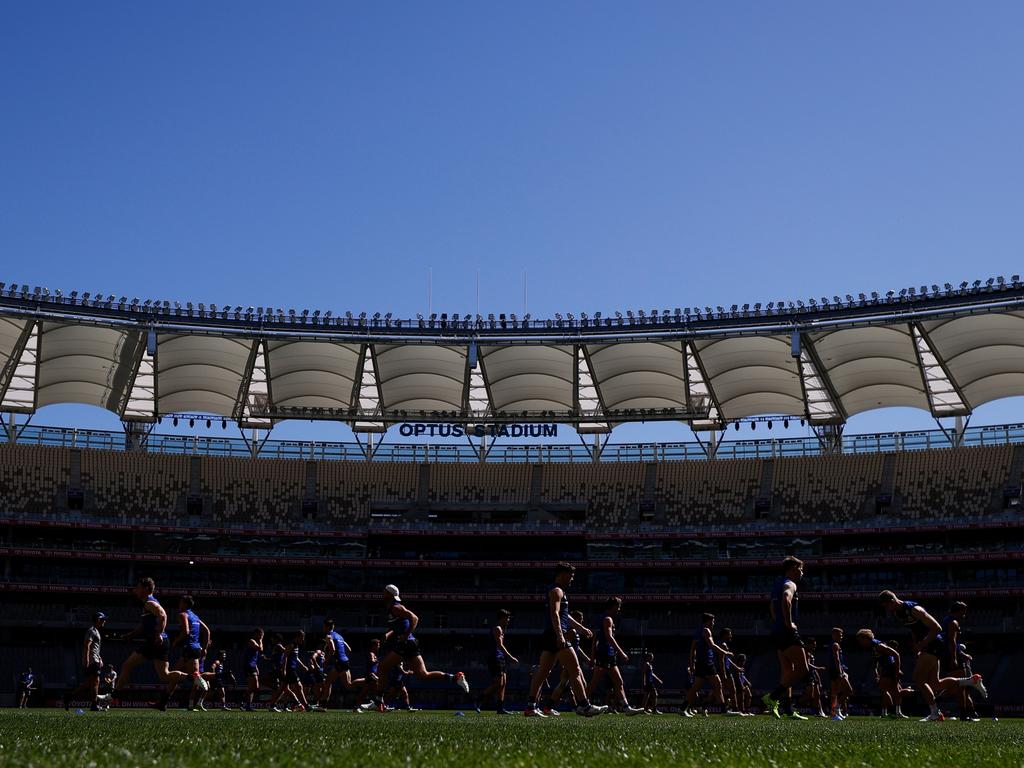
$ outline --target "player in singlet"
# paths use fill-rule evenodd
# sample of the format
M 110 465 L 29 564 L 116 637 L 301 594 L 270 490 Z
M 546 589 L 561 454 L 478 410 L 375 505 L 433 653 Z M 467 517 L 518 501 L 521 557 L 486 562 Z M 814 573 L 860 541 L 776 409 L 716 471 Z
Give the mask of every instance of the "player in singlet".
M 798 608 L 797 582 L 803 577 L 803 561 L 791 556 L 782 561 L 782 574 L 771 588 L 770 599 L 771 636 L 780 664 L 780 684 L 772 691 L 764 695 L 761 701 L 773 716 L 780 717 L 780 709 L 792 719 L 802 720 L 807 719 L 792 708 L 792 687 L 806 679 L 809 671 L 806 656 L 797 626 Z
M 658 715 L 662 713 L 657 709 L 658 699 L 658 687 L 663 685 L 663 681 L 655 674 L 653 662 L 654 658 L 654 653 L 649 651 L 644 654 L 644 660 L 641 673 L 642 677 L 642 691 L 643 697 L 642 704 L 642 708 L 646 713 Z
M 576 699 L 569 684 L 570 680 L 568 669 L 563 666 L 560 670 L 560 678 L 553 692 L 546 698 L 547 704 L 542 710 L 545 715 L 555 711 L 567 691 L 569 695 L 573 709 L 577 706 Z M 578 677 L 580 684 L 586 687 L 586 681 L 583 669 L 584 665 L 594 668 L 594 662 L 582 648 L 580 632 L 574 626 L 570 626 L 566 636 L 577 656 L 579 663 Z M 569 616 L 580 625 L 584 625 L 584 616 L 581 611 L 573 610 Z
M 962 649 L 962 623 L 967 613 L 967 604 L 961 601 L 953 602 L 949 613 L 940 622 L 945 642 L 946 653 L 941 660 L 941 665 L 948 676 L 959 677 L 970 676 L 969 664 Z M 981 719 L 977 717 L 973 701 L 968 688 L 961 688 L 960 693 L 960 720 L 970 722 L 977 722 Z
M 71 701 L 82 695 L 88 695 L 91 711 L 98 711 L 100 702 L 109 699 L 108 695 L 101 700 L 99 691 L 101 670 L 103 666 L 101 647 L 102 637 L 101 631 L 106 623 L 106 615 L 100 611 L 94 614 L 92 625 L 87 629 L 83 643 L 82 664 L 79 686 L 64 696 L 64 709 L 69 711 Z
M 826 667 L 818 665 L 816 660 L 817 642 L 814 637 L 809 637 L 804 640 L 805 654 L 809 673 L 805 679 L 806 684 L 799 703 L 812 705 L 815 716 L 822 718 L 830 717 L 824 712 L 824 702 L 826 698 L 826 688 L 823 682 L 822 673 L 826 671 Z
M 278 657 L 281 661 L 279 687 L 268 703 L 269 709 L 276 712 L 284 711 L 277 703 L 287 691 L 297 701 L 300 711 L 310 711 L 310 706 L 306 698 L 300 675 L 309 669 L 300 656 L 305 642 L 305 634 L 304 630 L 298 630 L 293 636 L 290 642 L 278 653 Z
M 741 716 L 755 716 L 750 710 L 752 699 L 752 688 L 747 676 L 747 666 L 748 660 L 746 654 L 741 653 L 726 659 L 726 663 L 733 678 L 737 699 L 738 710 Z
M 827 665 L 830 682 L 831 719 L 838 721 L 844 720 L 847 716 L 845 713 L 848 696 L 853 692 L 849 679 L 842 646 L 844 631 L 837 627 L 832 629 L 831 636 L 832 640 Z
M 592 698 L 603 680 L 608 678 L 609 701 L 617 710 L 627 715 L 641 714 L 643 710 L 631 706 L 626 695 L 624 682 L 619 666 L 620 662 L 628 661 L 628 656 L 615 638 L 615 618 L 621 610 L 622 600 L 618 597 L 611 597 L 606 601 L 603 614 L 594 634 L 593 654 L 594 664 L 594 674 L 587 688 L 587 695 Z
M 591 705 L 582 682 L 578 658 L 567 636 L 569 629 L 574 626 L 587 640 L 594 634 L 584 626 L 571 618 L 566 590 L 573 582 L 575 567 L 565 562 L 558 562 L 554 583 L 547 588 L 545 597 L 544 628 L 541 638 L 541 656 L 532 680 L 527 704 L 523 715 L 545 717 L 544 713 L 539 709 L 538 704 L 541 689 L 556 662 L 568 672 L 569 682 L 577 701 L 576 713 L 587 717 L 605 713 L 608 708 Z
M 318 689 L 321 709 L 325 709 L 330 702 L 335 683 L 340 682 L 343 689 L 341 695 L 343 699 L 345 691 L 353 690 L 350 660 L 349 655 L 351 648 L 340 634 L 336 631 L 334 618 L 327 618 L 322 625 L 325 637 L 323 646 L 325 679 Z
M 353 686 L 359 688 L 354 709 L 357 714 L 374 708 L 373 698 L 378 690 L 379 653 L 382 642 L 376 638 L 370 641 L 370 645 L 366 655 L 366 669 L 364 677 L 353 680 Z
M 379 669 L 378 693 L 381 697 L 379 705 L 383 711 L 383 686 L 395 666 L 404 661 L 406 666 L 416 678 L 423 681 L 434 680 L 443 680 L 453 683 L 465 693 L 469 693 L 469 684 L 463 672 L 451 673 L 439 671 L 428 671 L 414 633 L 419 621 L 418 617 L 402 603 L 398 587 L 389 583 L 384 589 L 388 601 L 387 616 L 388 629 L 382 648 L 382 658 Z
M 206 692 L 209 686 L 202 674 L 202 661 L 212 639 L 209 629 L 193 610 L 195 602 L 191 595 L 183 595 L 179 601 L 179 632 L 171 647 L 182 646 L 181 656 L 176 667 L 191 678 L 193 685 L 193 695 L 196 690 Z M 177 685 L 177 681 L 168 684 L 168 697 L 172 696 Z
M 253 703 L 260 687 L 259 672 L 259 661 L 263 654 L 263 647 L 264 629 L 256 628 L 246 642 L 243 650 L 244 670 L 246 677 L 246 687 L 244 709 L 249 712 L 253 711 Z
M 210 687 L 215 701 L 219 702 L 222 710 L 231 709 L 227 700 L 227 686 L 236 684 L 236 680 L 228 665 L 228 652 L 221 650 L 211 665 L 212 678 L 210 682 Z
M 913 677 L 916 689 L 920 692 L 930 712 L 922 721 L 936 721 L 945 719 L 934 700 L 939 692 L 958 694 L 960 688 L 971 687 L 984 699 L 988 696 L 980 674 L 964 677 L 950 677 L 940 678 L 940 661 L 946 652 L 940 624 L 922 606 L 911 600 L 900 600 L 892 591 L 886 590 L 879 594 L 878 600 L 889 615 L 908 628 L 914 641 L 910 651 L 917 654 Z
M 688 670 L 693 678 L 693 682 L 686 696 L 686 705 L 682 712 L 685 717 L 694 717 L 697 697 L 706 682 L 712 686 L 712 700 L 719 705 L 724 705 L 723 685 L 715 665 L 715 654 L 720 654 L 724 657 L 732 657 L 731 651 L 718 645 L 713 638 L 714 614 L 704 613 L 701 618 L 703 623 L 694 633 L 690 650 Z
M 740 712 L 736 690 L 732 672 L 732 657 L 715 651 L 715 668 L 722 682 L 723 694 L 725 706 L 724 714 L 731 716 L 739 716 Z M 722 649 L 732 652 L 731 644 L 733 640 L 733 634 L 731 628 L 723 628 L 720 632 L 718 644 Z
M 151 661 L 159 680 L 167 684 L 168 689 L 162 692 L 160 699 L 154 706 L 161 710 L 165 710 L 169 691 L 188 676 L 182 671 L 168 669 L 169 641 L 166 633 L 167 623 L 167 614 L 154 595 L 155 583 L 152 578 L 144 577 L 139 579 L 131 593 L 144 604 L 140 625 L 120 639 L 130 640 L 141 638 L 141 646 L 131 654 L 123 663 L 113 696 L 115 700 L 119 699 L 128 685 L 134 668 L 145 661 Z
M 35 678 L 31 667 L 28 667 L 26 671 L 21 674 L 18 679 L 18 690 L 17 694 L 18 708 L 27 708 L 31 693 L 34 689 Z
M 902 690 L 900 685 L 901 669 L 901 658 L 897 649 L 878 640 L 872 629 L 864 628 L 857 631 L 856 638 L 860 647 L 871 652 L 874 660 L 875 678 L 881 693 L 881 717 L 891 716 L 895 719 L 904 719 L 908 717 L 901 712 Z
M 494 695 L 496 702 L 496 713 L 500 715 L 511 714 L 504 706 L 507 678 L 506 668 L 508 663 L 518 664 L 518 659 L 511 654 L 505 645 L 506 630 L 511 619 L 511 612 L 506 609 L 499 609 L 496 624 L 491 628 L 489 650 L 487 660 L 489 672 L 491 676 L 491 683 L 482 693 L 476 705 L 476 711 L 480 713 L 490 696 Z

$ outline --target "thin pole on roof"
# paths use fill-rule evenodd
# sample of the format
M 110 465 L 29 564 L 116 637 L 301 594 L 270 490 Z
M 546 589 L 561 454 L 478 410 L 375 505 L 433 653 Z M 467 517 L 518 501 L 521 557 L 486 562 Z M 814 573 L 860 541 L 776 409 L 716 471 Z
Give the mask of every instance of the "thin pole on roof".
M 432 267 L 428 267 L 428 319 L 432 311 Z
M 528 314 L 528 274 L 526 270 L 524 270 L 523 275 L 523 291 L 524 303 L 523 307 L 524 319 L 526 314 Z
M 477 269 L 476 274 L 476 314 L 479 315 L 480 313 L 480 271 L 481 270 Z

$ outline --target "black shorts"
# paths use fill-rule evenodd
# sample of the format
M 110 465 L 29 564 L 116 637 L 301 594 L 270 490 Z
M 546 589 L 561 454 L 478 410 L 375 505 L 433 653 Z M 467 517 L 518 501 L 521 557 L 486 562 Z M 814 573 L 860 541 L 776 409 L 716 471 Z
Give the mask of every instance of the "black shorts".
M 336 660 L 334 663 L 329 664 L 325 667 L 325 671 L 328 675 L 333 671 L 337 671 L 339 674 L 350 671 L 351 667 L 349 661 Z
M 652 693 L 656 692 L 656 685 L 652 682 L 644 682 L 642 686 L 642 692 L 646 694 L 647 693 Z
M 604 669 L 610 669 L 618 667 L 618 658 L 615 656 L 601 656 L 594 659 L 595 666 Z
M 552 629 L 545 629 L 542 634 L 540 647 L 542 652 L 558 653 L 566 648 L 567 646 L 563 644 L 560 645 Z
M 506 673 L 506 663 L 505 659 L 490 658 L 488 661 L 488 666 L 489 672 L 492 678 Z
M 404 640 L 389 640 L 383 647 L 383 655 L 390 653 L 396 653 L 404 659 L 414 658 L 421 655 L 417 639 L 406 639 Z
M 697 662 L 695 666 L 694 678 L 709 678 L 719 674 L 714 664 Z
M 258 666 L 251 666 L 246 668 L 246 677 L 258 677 L 259 673 L 259 669 Z
M 296 684 L 300 682 L 297 669 L 288 669 L 285 674 L 284 679 L 285 684 L 289 685 Z
M 197 660 L 202 658 L 204 654 L 201 646 L 188 644 L 183 647 L 182 656 L 184 659 L 191 660 Z
M 841 679 L 842 672 L 838 670 L 830 668 L 829 671 L 829 678 L 831 682 L 835 682 Z
M 157 638 L 159 639 L 145 641 L 138 651 L 145 659 L 153 661 L 167 661 L 169 653 L 169 642 L 167 638 Z
M 790 630 L 772 634 L 773 643 L 777 651 L 785 651 L 794 646 L 803 648 L 803 644 L 797 630 Z

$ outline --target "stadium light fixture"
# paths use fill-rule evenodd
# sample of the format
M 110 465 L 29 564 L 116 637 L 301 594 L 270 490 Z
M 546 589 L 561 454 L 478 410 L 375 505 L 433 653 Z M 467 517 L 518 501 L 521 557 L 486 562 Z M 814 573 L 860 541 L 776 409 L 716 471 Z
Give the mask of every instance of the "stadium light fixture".
M 206 428 L 209 429 L 211 428 L 212 424 L 211 420 L 207 418 L 206 423 Z
M 194 427 L 195 426 L 195 422 L 194 418 L 190 418 L 189 421 L 189 425 L 190 427 Z
M 178 417 L 174 416 L 176 417 L 173 417 L 172 422 L 173 426 L 176 427 L 178 426 Z

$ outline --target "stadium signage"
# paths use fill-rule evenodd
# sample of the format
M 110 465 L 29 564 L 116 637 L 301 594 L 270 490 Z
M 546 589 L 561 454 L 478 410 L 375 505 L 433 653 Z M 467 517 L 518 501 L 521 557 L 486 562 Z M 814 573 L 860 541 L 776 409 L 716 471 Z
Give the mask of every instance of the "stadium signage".
M 453 424 L 402 423 L 398 426 L 401 437 L 452 437 L 457 438 L 465 436 L 476 437 L 558 437 L 558 424 L 519 423 L 503 424 L 475 424 L 471 425 Z

